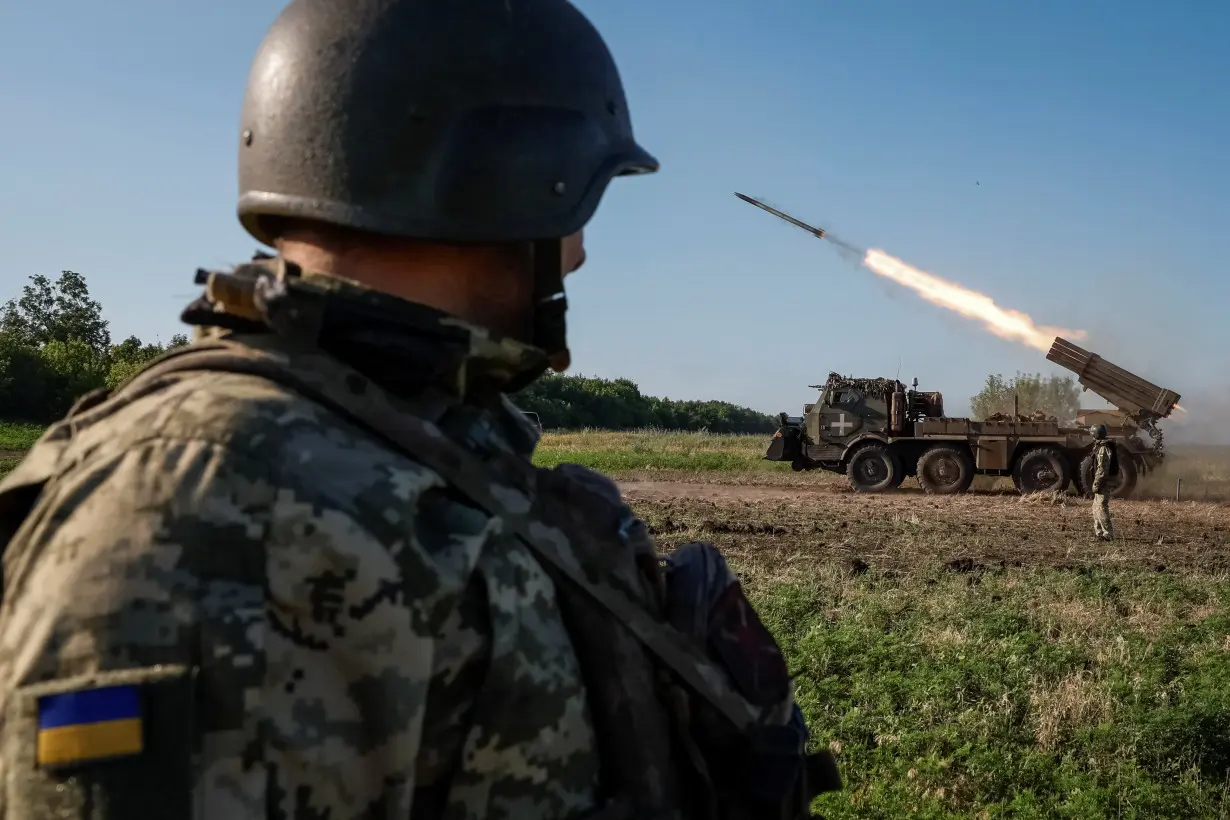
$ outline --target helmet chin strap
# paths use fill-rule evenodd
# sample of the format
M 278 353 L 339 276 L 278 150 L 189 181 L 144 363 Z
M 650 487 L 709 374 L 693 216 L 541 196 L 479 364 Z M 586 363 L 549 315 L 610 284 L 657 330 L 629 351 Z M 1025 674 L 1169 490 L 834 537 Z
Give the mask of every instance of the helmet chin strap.
M 570 354 L 567 344 L 566 314 L 567 300 L 564 292 L 562 262 L 562 239 L 545 239 L 532 242 L 532 266 L 534 285 L 533 300 L 534 304 L 530 343 L 547 353 L 551 369 L 557 372 L 565 371 L 570 363 Z

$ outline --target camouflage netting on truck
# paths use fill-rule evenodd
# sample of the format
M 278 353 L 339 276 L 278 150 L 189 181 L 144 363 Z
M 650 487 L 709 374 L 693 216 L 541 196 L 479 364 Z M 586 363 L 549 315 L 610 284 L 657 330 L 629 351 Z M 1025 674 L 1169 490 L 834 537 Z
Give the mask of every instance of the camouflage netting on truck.
M 845 376 L 832 371 L 823 385 L 809 385 L 812 389 L 825 390 L 836 387 L 847 387 L 857 390 L 865 395 L 888 397 L 897 390 L 904 390 L 904 385 L 895 379 L 877 378 L 870 379 Z

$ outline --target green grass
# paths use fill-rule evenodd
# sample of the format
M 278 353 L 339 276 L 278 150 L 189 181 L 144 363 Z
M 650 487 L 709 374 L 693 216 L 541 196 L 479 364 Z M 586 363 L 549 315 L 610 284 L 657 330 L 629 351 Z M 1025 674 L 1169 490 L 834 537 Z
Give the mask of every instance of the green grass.
M 1198 575 L 1015 568 L 971 576 L 938 568 L 901 577 L 869 571 L 858 576 L 822 563 L 806 581 L 787 584 L 747 577 L 757 606 L 787 652 L 815 740 L 837 753 L 847 790 L 819 799 L 816 807 L 827 817 L 1048 817 L 1224 817 L 1230 747 L 1230 578 Z
M 29 449 L 42 434 L 45 429 L 43 425 L 7 422 L 0 422 L 0 451 L 9 450 L 20 450 Z
M 0 422 L 0 478 L 7 474 L 17 466 L 20 459 L 9 457 L 17 452 L 25 450 L 32 446 L 42 434 L 45 428 L 41 425 L 7 422 Z
M 544 434 L 535 455 L 535 463 L 546 468 L 565 462 L 576 463 L 602 472 L 621 473 L 632 471 L 680 471 L 702 473 L 758 473 L 789 472 L 788 465 L 763 461 L 770 436 L 736 435 L 657 431 L 616 432 L 588 430 L 576 432 L 548 432 Z
M 1087 506 L 1054 508 L 991 495 L 943 503 L 917 497 L 874 498 L 828 494 L 811 500 L 715 501 L 685 495 L 633 498 L 664 551 L 691 539 L 711 539 L 723 550 L 786 653 L 816 745 L 835 751 L 847 789 L 818 799 L 816 809 L 827 817 L 1015 818 L 1226 817 L 1230 740 L 1230 589 L 1224 505 L 1138 502 L 1118 520 L 1122 541 L 1106 547 L 1072 534 L 1076 517 L 1087 533 Z

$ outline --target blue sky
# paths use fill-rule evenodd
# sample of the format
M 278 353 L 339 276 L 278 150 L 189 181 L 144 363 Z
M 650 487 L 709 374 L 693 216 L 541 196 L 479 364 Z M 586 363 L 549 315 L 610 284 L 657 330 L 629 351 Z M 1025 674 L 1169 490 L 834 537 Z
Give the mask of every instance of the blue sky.
M 800 410 L 829 370 L 910 378 L 945 393 L 950 410 L 961 411 L 989 372 L 1052 371 L 1042 354 L 993 336 L 842 259 L 833 248 L 735 199 L 735 189 L 759 197 L 863 247 L 875 247 L 1031 315 L 1039 323 L 1086 329 L 1089 348 L 1184 395 L 1194 418 L 1229 404 L 1230 290 L 1223 250 L 1230 184 L 1230 5 L 1207 2 L 1060 0 L 1027 3 L 798 0 L 720 3 L 582 0 L 579 4 L 605 35 L 623 73 L 637 135 L 664 165 L 659 175 L 615 181 L 588 230 L 589 263 L 569 284 L 575 373 L 632 377 L 647 393 L 682 398 L 722 398 L 771 412 Z M 114 336 L 168 337 L 179 330 L 178 311 L 192 295 L 194 268 L 240 262 L 256 247 L 234 219 L 237 118 L 249 61 L 282 4 L 265 0 L 187 2 L 43 0 L 0 9 L 0 296 L 15 295 L 30 274 L 78 269 L 107 309 Z

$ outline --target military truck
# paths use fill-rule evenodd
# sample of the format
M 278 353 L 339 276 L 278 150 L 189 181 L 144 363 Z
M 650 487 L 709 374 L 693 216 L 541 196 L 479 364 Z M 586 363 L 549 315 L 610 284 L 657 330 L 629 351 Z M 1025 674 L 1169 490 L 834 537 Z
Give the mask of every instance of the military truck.
M 997 415 L 981 421 L 945 416 L 942 393 L 917 390 L 917 378 L 910 388 L 896 379 L 846 377 L 832 372 L 823 385 L 810 385 L 821 392 L 817 402 L 806 405 L 800 418 L 782 414 L 764 459 L 789 462 L 795 471 L 818 469 L 845 474 L 856 492 L 881 492 L 899 487 L 906 477 L 914 476 L 927 494 L 953 494 L 969 490 L 975 475 L 1009 476 L 1020 493 L 1064 491 L 1073 483 L 1086 496 L 1091 492 L 1093 439 L 1088 426 L 1104 422 L 1119 456 L 1120 472 L 1109 488 L 1112 496 L 1127 497 L 1134 491 L 1139 477 L 1158 467 L 1164 459 L 1163 437 L 1156 423 L 1172 414 L 1180 394 L 1157 386 L 1057 336 L 1046 358 L 1076 374 L 1080 384 L 1115 405 L 1119 411 L 1085 410 L 1067 423 L 1040 415 Z M 1152 440 L 1148 445 L 1141 438 L 1142 431 Z

